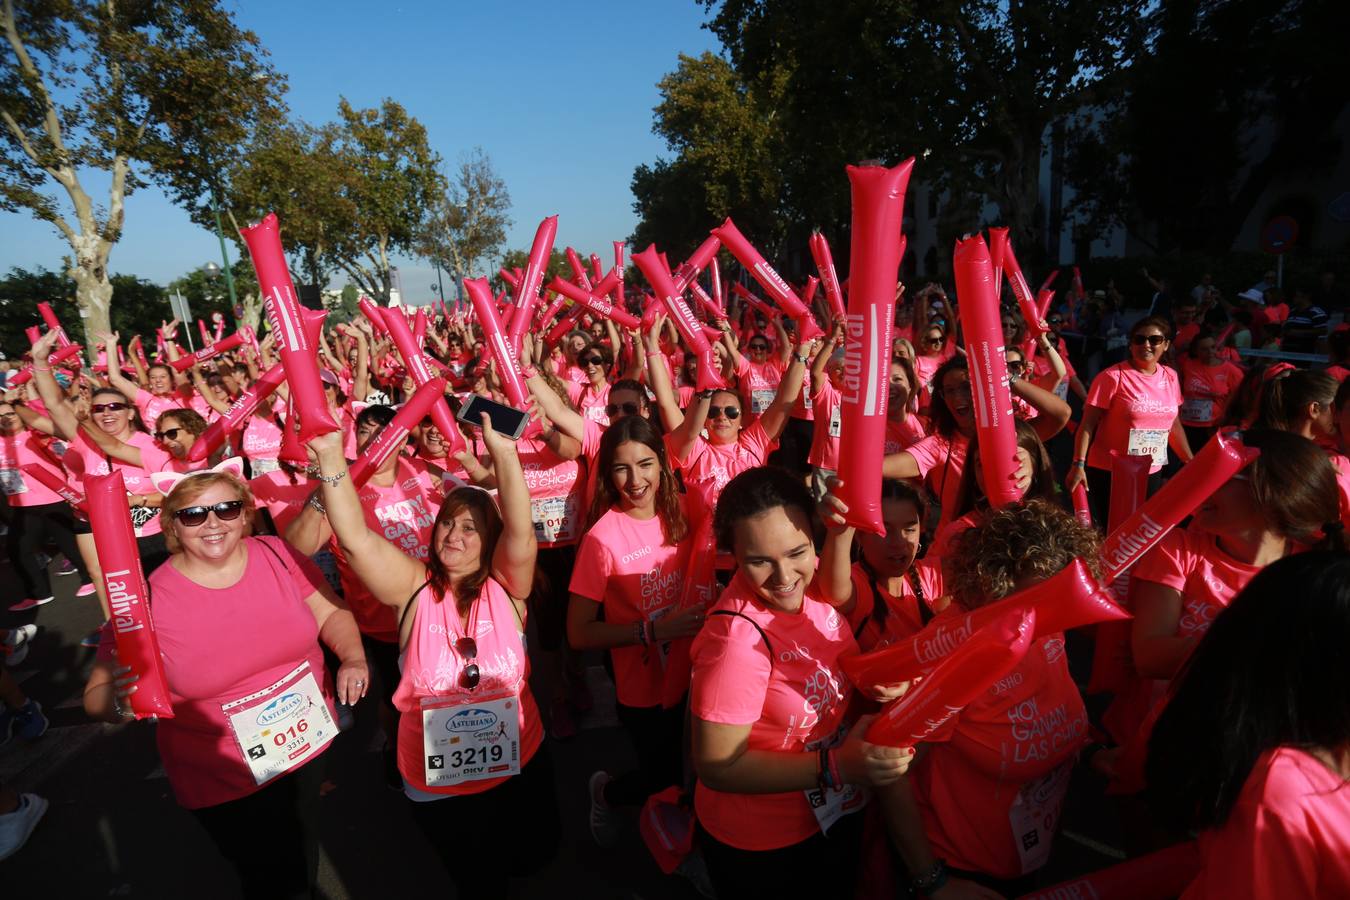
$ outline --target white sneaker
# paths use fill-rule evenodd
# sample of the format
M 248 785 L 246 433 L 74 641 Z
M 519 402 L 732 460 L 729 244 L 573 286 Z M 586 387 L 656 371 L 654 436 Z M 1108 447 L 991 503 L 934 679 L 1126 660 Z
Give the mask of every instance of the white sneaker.
M 34 794 L 25 793 L 20 795 L 18 808 L 9 814 L 0 815 L 0 860 L 6 859 L 18 852 L 24 845 L 49 807 L 47 800 Z
M 603 848 L 613 847 L 618 841 L 619 831 L 614 811 L 604 799 L 604 788 L 613 779 L 607 772 L 600 770 L 592 774 L 589 782 L 590 798 L 591 802 L 589 822 L 592 835 L 597 845 Z
M 8 666 L 16 666 L 22 663 L 30 651 L 30 641 L 37 634 L 38 626 L 34 624 L 28 624 L 10 629 L 6 636 L 0 643 L 5 649 L 4 663 Z

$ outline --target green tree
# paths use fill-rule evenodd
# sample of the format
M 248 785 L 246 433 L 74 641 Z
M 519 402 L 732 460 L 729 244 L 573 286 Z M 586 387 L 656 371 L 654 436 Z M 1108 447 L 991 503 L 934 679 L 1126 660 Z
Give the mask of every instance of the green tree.
M 78 334 L 78 309 L 74 302 L 74 283 L 67 275 L 42 268 L 32 271 L 14 266 L 0 281 L 0 346 L 8 359 L 15 359 L 28 351 L 30 345 L 25 334 L 26 329 L 40 324 L 41 320 L 36 308 L 38 302 L 49 302 L 71 340 L 83 340 Z
M 514 294 L 514 289 L 510 287 L 500 275 L 500 269 L 511 271 L 517 268 L 524 269 L 529 260 L 529 250 L 513 249 L 505 252 L 498 268 L 489 275 L 489 282 L 494 292 L 498 293 L 505 289 L 510 294 Z M 546 286 L 556 276 L 571 280 L 572 271 L 563 250 L 556 247 L 551 250 L 549 259 L 546 265 L 542 284 Z M 590 273 L 588 255 L 583 255 L 583 265 L 587 266 L 588 277 Z
M 662 100 L 654 109 L 653 132 L 662 137 L 675 156 L 637 167 L 631 183 L 639 222 L 629 242 L 638 250 L 654 242 L 676 261 L 706 239 L 709 229 L 729 216 L 768 253 L 776 252 L 785 234 L 781 162 L 786 148 L 779 127 L 777 109 L 783 101 L 781 72 L 769 71 L 754 79 L 745 79 L 726 60 L 707 52 L 695 58 L 680 54 L 678 68 L 658 83 Z
M 199 204 L 209 160 L 224 158 L 243 142 L 257 122 L 277 113 L 284 82 L 268 64 L 255 34 L 237 28 L 232 16 L 213 0 L 178 0 L 172 3 L 118 3 L 113 0 L 0 0 L 0 153 L 0 209 L 26 211 L 57 229 L 71 249 L 66 264 L 88 332 L 107 330 L 114 291 L 108 268 L 109 256 L 124 230 L 127 197 L 151 180 L 184 205 Z M 109 173 L 110 187 L 101 203 L 84 186 L 93 170 Z
M 417 242 L 419 255 L 445 268 L 453 283 L 458 284 L 462 279 L 479 275 L 480 262 L 493 258 L 500 252 L 512 221 L 509 216 L 511 199 L 505 182 L 496 175 L 490 160 L 481 148 L 476 149 L 462 159 L 452 176 L 447 178 L 447 190 L 433 202 Z
M 1095 236 L 1121 225 L 1136 239 L 1160 253 L 1199 251 L 1222 254 L 1229 251 L 1255 205 L 1277 178 L 1285 175 L 1332 171 L 1344 153 L 1337 127 L 1350 101 L 1345 85 L 1350 74 L 1350 60 L 1329 36 L 1344 30 L 1344 3 L 1321 0 L 1274 4 L 1251 1 L 1210 4 L 1165 0 L 1146 17 L 1148 52 L 1114 84 L 1114 97 L 1102 97 L 1101 114 L 1080 124 L 1084 136 L 1070 156 L 1068 179 L 1078 192 L 1077 207 L 1088 219 L 1083 236 Z M 1315 204 L 1311 210 L 1275 208 L 1258 211 L 1263 215 L 1292 212 L 1307 228 L 1319 214 Z

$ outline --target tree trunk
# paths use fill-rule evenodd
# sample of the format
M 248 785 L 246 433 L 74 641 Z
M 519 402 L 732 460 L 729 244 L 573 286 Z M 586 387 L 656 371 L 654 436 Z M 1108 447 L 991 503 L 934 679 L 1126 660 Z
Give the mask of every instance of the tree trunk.
M 86 355 L 92 364 L 97 358 L 98 348 L 102 345 L 96 335 L 111 331 L 110 312 L 113 289 L 107 273 L 106 260 L 108 246 L 91 258 L 83 254 L 66 272 L 76 282 L 76 300 L 84 326 Z M 67 332 L 73 330 L 70 322 L 65 325 Z

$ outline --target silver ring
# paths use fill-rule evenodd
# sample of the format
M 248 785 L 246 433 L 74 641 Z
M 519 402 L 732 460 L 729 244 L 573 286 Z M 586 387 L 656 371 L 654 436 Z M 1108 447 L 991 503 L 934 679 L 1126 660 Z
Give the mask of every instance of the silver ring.
M 354 681 L 356 685 L 364 685 L 365 681 L 361 679 L 358 679 Z

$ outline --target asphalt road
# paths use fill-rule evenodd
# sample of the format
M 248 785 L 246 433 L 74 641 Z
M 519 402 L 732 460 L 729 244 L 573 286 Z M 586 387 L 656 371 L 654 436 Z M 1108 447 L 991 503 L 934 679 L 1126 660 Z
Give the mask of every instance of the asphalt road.
M 3 611 L 20 597 L 18 579 L 6 562 L 0 565 L 0 628 L 34 622 L 41 627 L 27 660 L 14 671 L 24 691 L 42 703 L 52 723 L 47 735 L 30 745 L 16 739 L 0 749 L 0 779 L 17 790 L 37 792 L 51 801 L 50 810 L 22 852 L 0 865 L 0 884 L 5 898 L 239 898 L 238 883 L 193 818 L 175 804 L 156 753 L 152 723 L 113 726 L 87 721 L 79 700 L 95 651 L 79 647 L 79 639 L 99 624 L 95 598 L 73 599 L 76 577 L 55 578 L 57 601 L 22 615 Z M 421 895 L 433 887 L 436 896 L 451 896 L 449 877 L 407 815 L 406 799 L 385 787 L 380 762 L 381 742 L 373 706 L 358 707 L 356 727 L 340 736 L 326 756 L 320 887 L 329 900 Z M 619 848 L 603 851 L 592 842 L 587 823 L 587 778 L 596 767 L 620 773 L 631 764 L 631 750 L 614 717 L 612 688 L 598 665 L 586 670 L 596 701 L 575 739 L 552 745 L 564 829 L 562 848 L 552 866 L 531 886 L 513 882 L 510 897 L 695 898 L 699 896 L 682 877 L 662 875 L 638 836 L 635 816 Z M 1045 884 L 1111 864 L 1120 844 L 1112 808 L 1100 801 L 1100 785 L 1080 771 L 1070 795 L 1062 833 L 1043 879 Z M 547 698 L 549 693 L 536 683 L 536 697 Z

